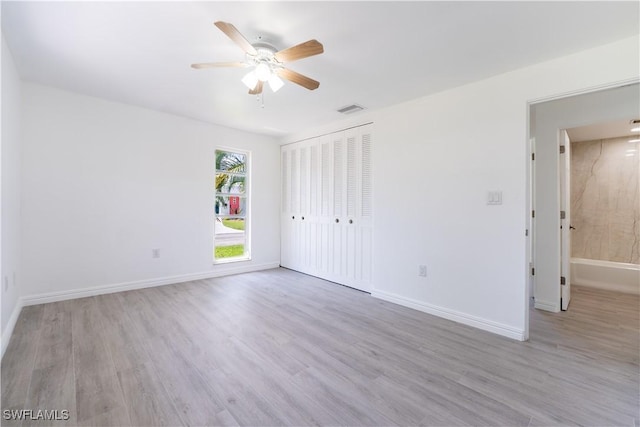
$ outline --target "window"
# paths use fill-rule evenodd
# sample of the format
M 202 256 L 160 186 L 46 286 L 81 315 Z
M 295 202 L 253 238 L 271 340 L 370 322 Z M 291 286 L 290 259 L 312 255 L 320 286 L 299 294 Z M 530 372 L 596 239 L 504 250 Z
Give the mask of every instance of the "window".
M 220 262 L 242 260 L 250 259 L 250 254 L 248 242 L 247 216 L 248 198 L 248 153 L 225 150 L 216 150 L 215 196 L 214 247 L 214 262 Z

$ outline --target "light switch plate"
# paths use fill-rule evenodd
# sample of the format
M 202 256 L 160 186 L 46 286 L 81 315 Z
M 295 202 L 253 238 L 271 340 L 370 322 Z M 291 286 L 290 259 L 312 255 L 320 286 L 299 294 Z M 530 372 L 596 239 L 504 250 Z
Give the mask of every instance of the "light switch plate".
M 487 204 L 490 205 L 501 205 L 502 203 L 502 191 L 500 190 L 492 190 L 487 192 Z

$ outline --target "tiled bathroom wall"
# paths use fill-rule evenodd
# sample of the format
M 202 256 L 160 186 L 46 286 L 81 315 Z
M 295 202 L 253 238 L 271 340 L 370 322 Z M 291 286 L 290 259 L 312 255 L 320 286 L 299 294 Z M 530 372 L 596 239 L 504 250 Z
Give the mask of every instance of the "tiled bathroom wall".
M 640 264 L 640 238 L 640 144 L 627 142 L 635 136 L 571 143 L 571 223 L 576 229 L 571 233 L 572 257 Z

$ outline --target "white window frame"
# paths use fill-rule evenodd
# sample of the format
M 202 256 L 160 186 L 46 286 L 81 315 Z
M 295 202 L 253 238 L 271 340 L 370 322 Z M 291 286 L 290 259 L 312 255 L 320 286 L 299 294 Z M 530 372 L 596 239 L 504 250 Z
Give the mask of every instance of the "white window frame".
M 251 210 L 251 152 L 233 147 L 216 147 L 214 154 L 214 177 L 213 181 L 214 193 L 213 204 L 214 208 L 213 235 L 213 264 L 222 264 L 245 261 L 251 261 L 251 228 L 250 224 Z M 215 205 L 218 196 L 231 196 L 227 193 L 218 193 L 215 184 L 215 177 L 220 172 L 225 172 L 216 170 L 215 158 L 220 151 L 244 155 L 245 157 L 245 184 L 244 182 L 245 191 L 244 195 L 245 201 L 245 211 L 244 215 L 229 215 L 221 214 L 215 211 Z M 217 259 L 215 256 L 216 240 L 216 234 L 215 229 L 217 218 L 229 218 L 232 217 L 244 217 L 245 224 L 244 237 L 244 252 L 241 256 Z

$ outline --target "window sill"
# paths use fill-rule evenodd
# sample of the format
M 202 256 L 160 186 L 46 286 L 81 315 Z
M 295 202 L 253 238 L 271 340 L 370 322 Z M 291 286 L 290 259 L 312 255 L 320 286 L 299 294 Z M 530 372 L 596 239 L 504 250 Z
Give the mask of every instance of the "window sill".
M 243 256 L 239 257 L 236 257 L 217 260 L 214 260 L 213 263 L 215 265 L 223 264 L 227 264 L 236 262 L 251 261 L 251 257 L 249 256 Z

